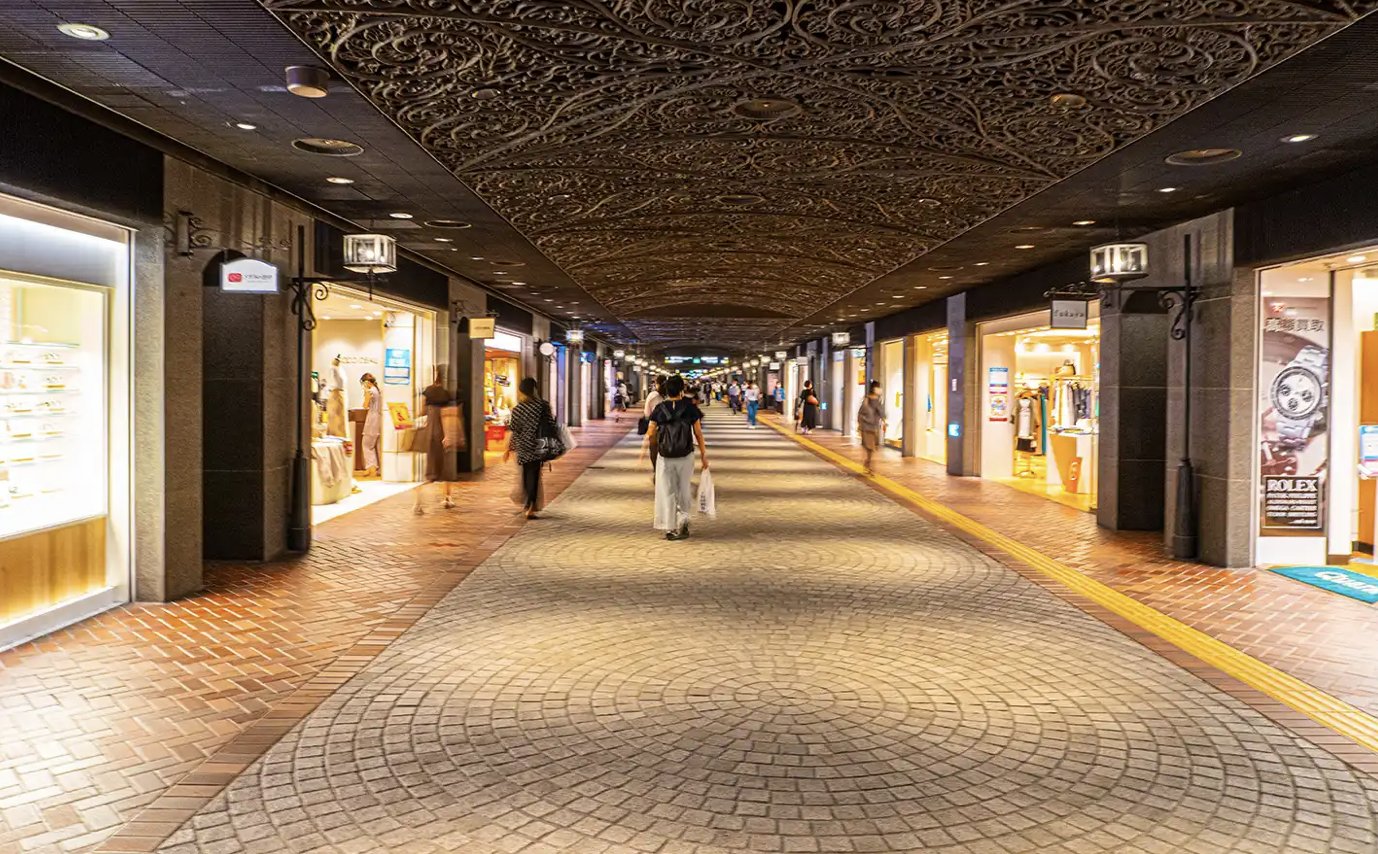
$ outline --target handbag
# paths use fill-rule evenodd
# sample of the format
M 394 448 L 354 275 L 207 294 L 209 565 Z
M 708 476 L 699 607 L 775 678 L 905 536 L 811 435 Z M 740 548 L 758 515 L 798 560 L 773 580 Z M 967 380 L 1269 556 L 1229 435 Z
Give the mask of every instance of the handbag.
M 537 441 L 536 450 L 538 459 L 544 462 L 550 462 L 564 455 L 567 449 L 560 436 L 559 426 L 556 422 L 548 404 L 542 410 L 537 429 Z
M 650 421 L 647 417 L 643 416 L 639 418 L 637 426 L 637 435 L 642 436 L 646 435 L 649 429 L 649 425 Z

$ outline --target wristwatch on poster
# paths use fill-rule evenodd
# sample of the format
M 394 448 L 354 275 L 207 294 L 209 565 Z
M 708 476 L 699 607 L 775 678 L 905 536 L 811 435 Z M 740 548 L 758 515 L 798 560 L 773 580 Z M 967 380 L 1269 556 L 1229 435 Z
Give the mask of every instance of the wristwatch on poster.
M 1277 416 L 1278 449 L 1297 450 L 1305 446 L 1317 422 L 1324 415 L 1328 386 L 1326 349 L 1314 346 L 1306 346 L 1297 355 L 1275 378 L 1271 387 L 1271 401 Z

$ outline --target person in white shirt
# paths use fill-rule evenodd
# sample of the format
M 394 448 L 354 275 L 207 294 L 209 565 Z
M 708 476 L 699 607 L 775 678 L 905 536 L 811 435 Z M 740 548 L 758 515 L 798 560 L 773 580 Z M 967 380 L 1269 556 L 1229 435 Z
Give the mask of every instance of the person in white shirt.
M 755 429 L 757 425 L 756 418 L 759 404 L 760 394 L 758 387 L 754 382 L 749 382 L 743 393 L 748 420 L 748 428 Z
M 741 412 L 741 389 L 737 382 L 733 381 L 728 387 L 728 394 L 731 411 L 735 414 Z

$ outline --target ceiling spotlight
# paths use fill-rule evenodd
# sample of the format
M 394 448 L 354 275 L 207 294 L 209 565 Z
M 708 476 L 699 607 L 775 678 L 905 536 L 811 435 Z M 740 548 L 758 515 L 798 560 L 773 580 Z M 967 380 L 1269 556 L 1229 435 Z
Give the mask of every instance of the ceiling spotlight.
M 285 70 L 288 91 L 301 97 L 312 98 L 323 98 L 327 96 L 328 90 L 329 73 L 325 69 L 315 66 L 289 66 Z
M 1281 141 L 1287 143 L 1301 143 L 1310 141 L 1317 138 L 1317 134 L 1295 134 L 1293 135 L 1288 135 L 1281 138 Z
M 447 243 L 452 242 L 452 238 L 438 237 L 434 239 L 439 242 Z
M 257 129 L 257 125 L 247 122 L 233 122 L 232 126 L 241 130 L 252 131 Z
M 1036 247 L 1032 244 L 1021 244 L 1013 247 L 1018 250 L 1030 250 Z
M 990 262 L 977 262 L 973 265 L 976 266 L 985 266 L 989 265 Z
M 927 289 L 927 286 L 920 285 L 912 287 L 915 290 L 922 290 Z
M 362 306 L 358 304 L 351 304 L 349 307 L 352 309 L 357 310 L 361 310 Z
M 333 184 L 342 185 L 350 185 L 355 183 L 354 179 L 345 177 L 333 176 L 327 178 L 326 181 Z
M 955 277 L 948 275 L 944 275 L 946 276 L 939 276 L 938 279 L 943 280 L 950 280 L 954 278 Z
M 78 23 L 64 23 L 57 26 L 58 31 L 70 37 L 90 41 L 102 41 L 110 38 L 109 32 L 93 25 Z
M 412 219 L 413 215 L 409 213 L 401 212 L 393 212 L 388 215 L 392 218 L 396 219 L 405 220 Z
M 480 261 L 484 260 L 484 258 L 480 256 L 471 256 L 471 260 L 476 261 Z
M 1347 263 L 1361 263 L 1367 260 L 1367 256 L 1363 255 L 1355 255 L 1349 257 L 1345 259 Z
M 1179 188 L 1175 187 L 1162 187 L 1157 190 L 1158 192 L 1163 193 L 1170 193 L 1178 191 Z
M 1087 219 L 1083 220 L 1079 220 L 1072 223 L 1076 226 L 1083 227 L 1094 225 L 1096 221 L 1094 220 Z
M 1058 107 L 1073 108 L 1080 108 L 1086 106 L 1087 100 L 1083 95 L 1072 93 L 1058 93 L 1051 96 L 1050 100 L 1053 105 Z

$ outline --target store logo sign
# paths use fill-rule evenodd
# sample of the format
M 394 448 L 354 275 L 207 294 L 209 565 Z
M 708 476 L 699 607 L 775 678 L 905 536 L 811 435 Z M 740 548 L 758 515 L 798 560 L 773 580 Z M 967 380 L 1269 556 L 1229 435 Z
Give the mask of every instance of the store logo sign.
M 279 270 L 273 265 L 256 259 L 242 258 L 220 264 L 220 287 L 223 292 L 254 293 L 279 293 Z
M 1088 329 L 1089 303 L 1083 300 L 1068 300 L 1054 299 L 1051 303 L 1051 313 L 1050 326 L 1054 329 Z
M 848 346 L 851 341 L 851 336 L 849 331 L 847 332 L 834 332 L 831 336 L 831 343 L 834 348 L 839 348 Z

